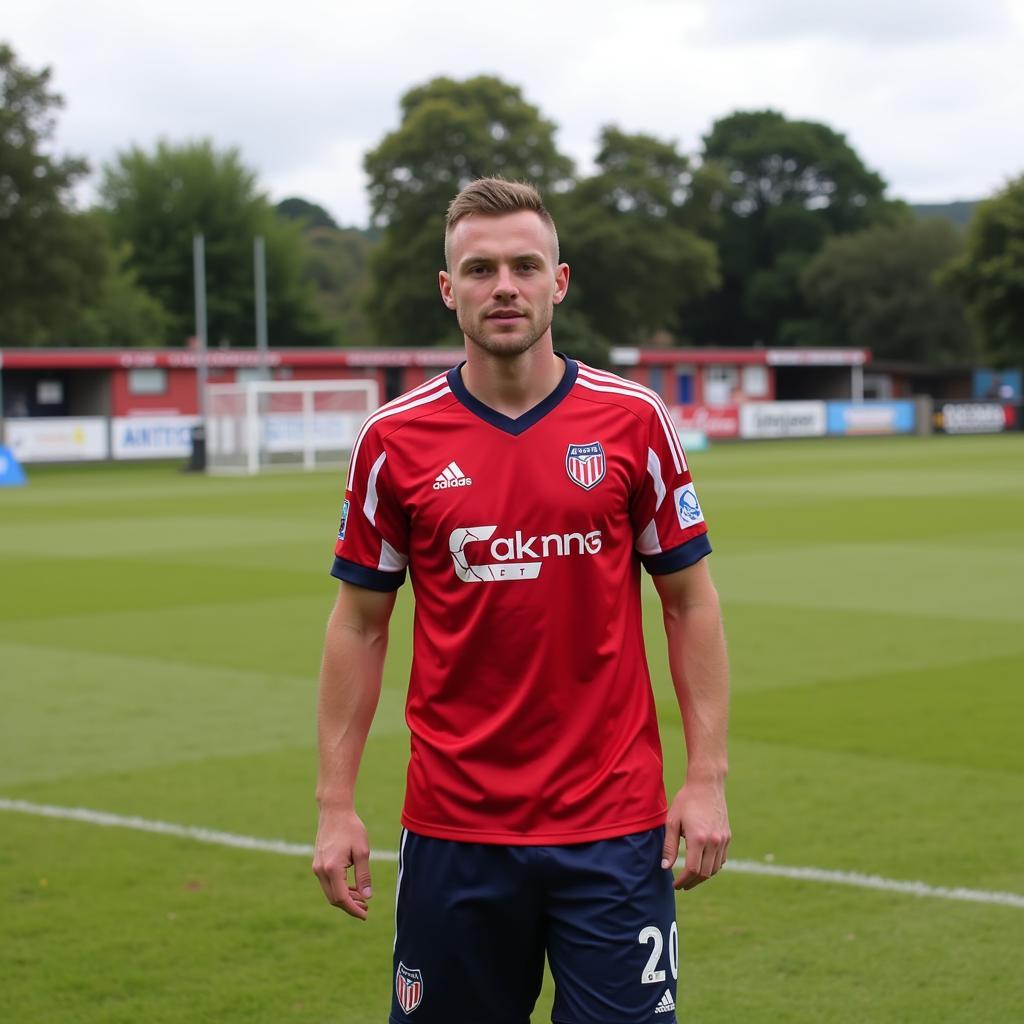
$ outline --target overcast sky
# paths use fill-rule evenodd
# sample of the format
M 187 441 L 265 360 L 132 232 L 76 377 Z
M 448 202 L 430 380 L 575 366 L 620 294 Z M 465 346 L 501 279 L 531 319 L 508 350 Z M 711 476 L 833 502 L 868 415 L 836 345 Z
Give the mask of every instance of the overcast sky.
M 342 223 L 365 225 L 368 218 L 362 155 L 398 124 L 398 100 L 405 90 L 440 74 L 462 79 L 487 72 L 514 84 L 559 127 L 558 145 L 587 169 L 601 125 L 610 124 L 675 140 L 692 153 L 715 119 L 736 110 L 775 107 L 790 117 L 819 120 L 844 133 L 865 162 L 887 180 L 892 195 L 920 202 L 982 197 L 1024 170 L 1024 0 L 860 0 L 856 4 L 819 0 L 642 0 L 631 4 L 581 0 L 479 4 L 328 0 L 150 3 L 145 0 L 4 0 L 0 35 L 29 67 L 53 66 L 55 87 L 66 97 L 56 136 L 58 149 L 84 155 L 96 169 L 127 145 L 212 137 L 220 146 L 235 145 L 275 201 L 294 194 L 322 204 Z

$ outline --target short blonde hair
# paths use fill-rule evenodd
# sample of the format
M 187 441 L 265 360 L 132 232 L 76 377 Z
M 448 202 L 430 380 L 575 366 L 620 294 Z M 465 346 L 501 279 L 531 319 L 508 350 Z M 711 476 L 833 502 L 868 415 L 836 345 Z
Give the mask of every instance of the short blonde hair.
M 545 206 L 538 190 L 532 184 L 522 181 L 510 181 L 498 176 L 478 178 L 466 186 L 451 200 L 447 210 L 444 240 L 445 261 L 448 266 L 448 244 L 450 234 L 459 221 L 470 215 L 499 216 L 525 210 L 535 212 L 550 228 L 554 239 L 555 263 L 559 263 L 559 247 L 557 231 L 553 218 Z

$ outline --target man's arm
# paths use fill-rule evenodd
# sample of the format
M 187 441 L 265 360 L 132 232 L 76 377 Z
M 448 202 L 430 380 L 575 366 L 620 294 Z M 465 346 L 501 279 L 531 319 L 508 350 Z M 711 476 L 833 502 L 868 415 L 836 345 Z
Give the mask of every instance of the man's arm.
M 682 716 L 687 752 L 686 781 L 669 806 L 662 866 L 671 867 L 677 858 L 680 836 L 685 838 L 686 860 L 674 886 L 688 891 L 719 871 L 724 862 L 731 837 L 724 788 L 727 771 L 728 665 L 719 602 L 705 559 L 689 567 L 669 574 L 652 576 L 662 602 L 671 673 Z
M 396 596 L 394 592 L 382 593 L 342 582 L 334 608 L 328 621 L 320 679 L 318 710 L 319 766 L 317 798 L 320 809 L 313 868 L 328 901 L 358 919 L 367 918 L 367 902 L 372 895 L 367 832 L 354 807 L 354 793 L 360 761 L 379 698 L 389 623 Z M 354 869 L 354 886 L 348 884 L 348 868 Z

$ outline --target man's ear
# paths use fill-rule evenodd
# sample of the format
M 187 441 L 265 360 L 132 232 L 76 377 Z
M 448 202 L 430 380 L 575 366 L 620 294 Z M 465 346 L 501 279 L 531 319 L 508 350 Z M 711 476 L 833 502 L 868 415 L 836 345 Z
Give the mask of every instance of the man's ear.
M 553 298 L 553 304 L 560 304 L 564 299 L 567 293 L 570 274 L 570 269 L 567 264 L 562 263 L 557 266 L 555 273 L 555 284 L 556 286 Z
M 443 270 L 439 272 L 439 284 L 442 300 L 448 308 L 454 310 L 456 306 L 450 274 Z

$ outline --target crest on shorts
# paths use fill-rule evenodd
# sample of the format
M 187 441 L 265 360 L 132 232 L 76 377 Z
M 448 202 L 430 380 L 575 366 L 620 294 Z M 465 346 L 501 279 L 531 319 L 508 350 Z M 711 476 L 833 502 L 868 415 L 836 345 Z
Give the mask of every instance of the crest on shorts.
M 605 477 L 606 467 L 605 453 L 600 442 L 591 442 L 586 444 L 570 444 L 567 449 L 565 464 L 569 479 L 585 490 L 591 490 Z
M 396 972 L 396 993 L 399 1004 L 406 1014 L 411 1014 L 420 1004 L 423 994 L 423 978 L 420 970 L 407 968 L 401 961 Z

